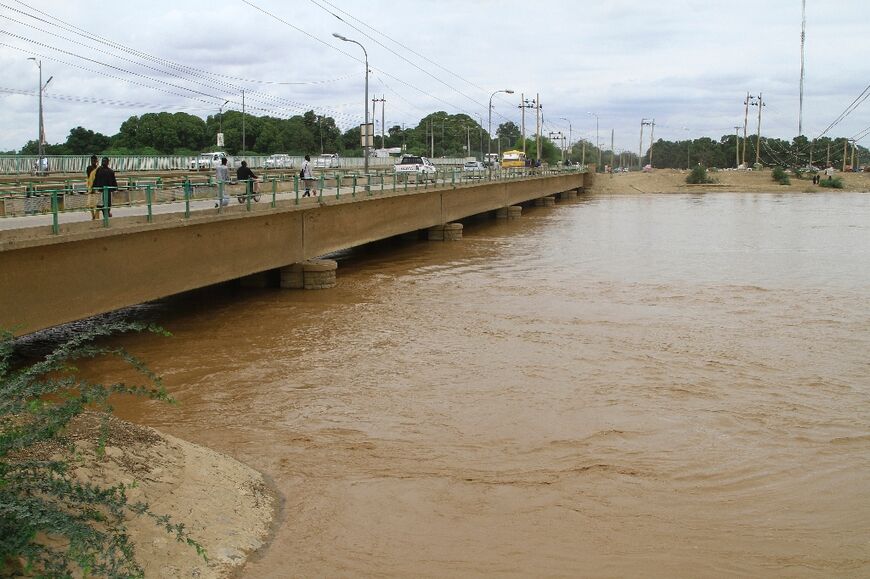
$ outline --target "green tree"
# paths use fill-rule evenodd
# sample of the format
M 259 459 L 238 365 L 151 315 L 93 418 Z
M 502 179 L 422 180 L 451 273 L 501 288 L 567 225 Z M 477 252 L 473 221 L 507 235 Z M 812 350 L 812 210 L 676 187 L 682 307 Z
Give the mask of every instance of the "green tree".
M 108 148 L 111 140 L 108 136 L 80 127 L 72 128 L 66 141 L 66 148 L 70 154 L 82 155 L 99 154 Z

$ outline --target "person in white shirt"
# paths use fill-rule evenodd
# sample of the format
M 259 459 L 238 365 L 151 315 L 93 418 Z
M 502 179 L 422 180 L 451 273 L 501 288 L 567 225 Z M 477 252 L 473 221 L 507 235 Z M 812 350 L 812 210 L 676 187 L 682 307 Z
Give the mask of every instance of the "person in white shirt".
M 310 157 L 309 155 L 305 155 L 300 174 L 300 176 L 303 181 L 305 189 L 302 196 L 307 197 L 311 196 L 311 189 L 313 188 L 314 178 L 311 168 Z M 315 190 L 314 195 L 316 196 L 317 192 Z
M 218 185 L 220 198 L 219 203 L 222 206 L 227 206 L 229 203 L 229 194 L 227 188 L 229 180 L 229 174 L 227 164 L 227 157 L 221 157 L 221 164 L 216 167 L 216 181 Z M 214 207 L 219 207 L 217 202 Z

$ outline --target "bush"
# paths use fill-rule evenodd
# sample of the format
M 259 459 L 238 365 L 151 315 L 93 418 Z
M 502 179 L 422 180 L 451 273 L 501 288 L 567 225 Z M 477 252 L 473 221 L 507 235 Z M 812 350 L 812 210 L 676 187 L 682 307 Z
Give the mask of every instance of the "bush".
M 701 165 L 696 165 L 691 172 L 686 178 L 686 183 L 691 184 L 707 184 L 714 183 L 716 180 L 708 176 L 706 168 Z
M 777 166 L 772 169 L 772 179 L 782 185 L 790 185 L 790 180 L 784 169 L 781 167 Z
M 98 451 L 104 450 L 108 437 L 108 420 L 112 409 L 107 400 L 111 394 L 131 394 L 171 402 L 159 379 L 138 360 L 123 349 L 100 346 L 95 341 L 120 332 L 147 331 L 165 334 L 164 330 L 140 324 L 115 322 L 81 333 L 60 346 L 42 361 L 17 369 L 12 368 L 14 349 L 10 332 L 0 332 L 0 577 L 27 574 L 44 577 L 96 576 L 119 577 L 141 576 L 143 572 L 135 559 L 133 547 L 125 528 L 125 516 L 147 515 L 178 540 L 192 545 L 203 558 L 203 548 L 187 534 L 182 524 L 173 524 L 169 517 L 151 513 L 148 504 L 128 502 L 125 485 L 106 487 L 77 480 L 70 472 L 80 459 L 72 444 L 64 438 L 65 429 L 73 419 L 87 410 L 96 410 L 102 419 L 97 442 Z M 146 385 L 97 384 L 77 375 L 74 362 L 106 356 L 115 356 L 137 371 Z M 50 444 L 53 451 L 47 459 L 44 447 Z
M 844 185 L 841 177 L 833 177 L 833 176 L 826 179 L 821 179 L 820 186 L 829 188 L 842 189 Z

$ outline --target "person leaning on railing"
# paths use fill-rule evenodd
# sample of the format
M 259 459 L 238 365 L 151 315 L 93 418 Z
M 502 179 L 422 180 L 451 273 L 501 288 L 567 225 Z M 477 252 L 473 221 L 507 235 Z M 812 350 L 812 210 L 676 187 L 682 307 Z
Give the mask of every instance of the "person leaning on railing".
M 103 157 L 101 164 L 94 172 L 93 188 L 98 196 L 97 210 L 103 212 L 104 217 L 111 217 L 112 194 L 118 187 L 115 174 L 113 170 L 109 168 L 109 157 Z
M 86 169 L 87 187 L 87 205 L 90 210 L 92 216 L 92 220 L 97 218 L 96 201 L 93 189 L 93 184 L 95 176 L 96 170 L 99 166 L 98 162 L 98 158 L 95 154 L 90 157 L 90 164 Z
M 247 165 L 247 161 L 242 161 L 240 166 L 237 170 L 237 180 L 246 184 L 246 190 L 249 195 L 257 191 L 255 181 L 257 177 Z

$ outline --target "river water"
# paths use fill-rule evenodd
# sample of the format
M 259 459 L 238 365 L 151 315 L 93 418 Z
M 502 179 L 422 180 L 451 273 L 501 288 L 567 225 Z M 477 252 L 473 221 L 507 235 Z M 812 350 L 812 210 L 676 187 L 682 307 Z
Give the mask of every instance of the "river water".
M 179 406 L 123 401 L 118 413 L 235 457 L 265 474 L 284 501 L 272 543 L 245 566 L 243 578 L 337 576 L 868 577 L 870 567 L 870 194 L 778 194 L 713 194 L 586 197 L 549 208 L 528 208 L 520 220 L 467 222 L 462 242 L 383 243 L 339 255 L 338 288 L 326 291 L 213 289 L 138 308 L 133 315 L 161 322 L 175 337 L 136 337 L 126 344 L 163 375 Z

